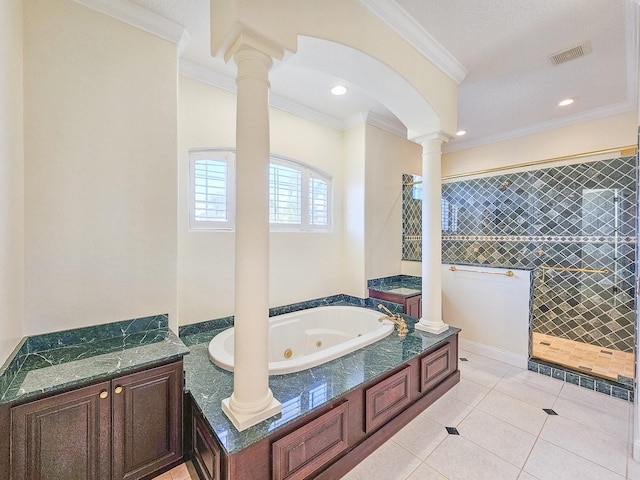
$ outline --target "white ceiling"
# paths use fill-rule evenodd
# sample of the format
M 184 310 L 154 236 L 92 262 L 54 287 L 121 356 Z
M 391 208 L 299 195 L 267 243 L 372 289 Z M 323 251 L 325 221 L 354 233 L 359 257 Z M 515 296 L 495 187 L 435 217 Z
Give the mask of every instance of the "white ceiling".
M 358 0 L 420 49 L 421 45 L 439 46 L 458 68 L 451 76 L 459 81 L 458 125 L 469 132 L 463 137 L 452 139 L 446 149 L 455 150 L 635 109 L 637 105 L 638 59 L 638 5 L 631 0 L 415 0 Z M 380 122 L 402 134 L 402 128 L 390 110 L 357 85 L 347 83 L 350 91 L 342 97 L 334 97 L 328 93 L 330 88 L 344 79 L 308 67 L 310 57 L 318 53 L 302 40 L 297 53 L 274 67 L 271 74 L 272 105 L 339 128 L 346 128 L 369 112 Z M 230 90 L 234 89 L 235 66 L 211 57 L 209 50 L 209 0 L 129 0 L 134 3 L 185 27 L 191 37 L 181 58 L 181 72 Z M 593 51 L 582 57 L 554 67 L 547 56 L 588 41 Z M 577 98 L 572 106 L 561 108 L 556 103 L 567 96 Z M 361 61 L 355 54 L 352 62 Z

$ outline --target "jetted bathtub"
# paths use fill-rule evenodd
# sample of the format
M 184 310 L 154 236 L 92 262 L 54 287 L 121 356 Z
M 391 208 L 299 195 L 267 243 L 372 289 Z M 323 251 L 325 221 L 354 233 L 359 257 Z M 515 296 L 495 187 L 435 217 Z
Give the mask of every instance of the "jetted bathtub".
M 285 374 L 304 370 L 325 363 L 380 340 L 393 332 L 394 324 L 387 320 L 379 322 L 383 314 L 377 311 L 365 308 L 346 306 L 324 306 L 272 317 L 269 320 L 269 374 Z M 234 328 L 230 328 L 215 336 L 211 341 L 208 348 L 210 359 L 218 366 L 229 371 L 233 371 L 234 359 Z

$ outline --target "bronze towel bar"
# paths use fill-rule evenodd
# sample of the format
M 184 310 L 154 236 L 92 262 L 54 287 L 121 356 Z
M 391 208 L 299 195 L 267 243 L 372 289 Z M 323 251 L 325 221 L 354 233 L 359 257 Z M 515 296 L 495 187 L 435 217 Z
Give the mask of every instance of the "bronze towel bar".
M 546 270 L 561 271 L 573 272 L 588 273 L 596 273 L 605 274 L 609 273 L 609 269 L 603 269 L 599 270 L 582 268 L 555 267 L 546 266 L 541 266 L 542 274 L 541 283 L 544 283 L 545 279 L 545 274 Z
M 498 275 L 512 277 L 514 276 L 514 273 L 510 270 L 505 271 L 507 272 L 489 272 L 485 271 L 467 270 L 459 269 L 454 266 L 449 266 L 449 270 L 453 272 L 460 271 L 458 272 L 475 273 L 481 274 Z

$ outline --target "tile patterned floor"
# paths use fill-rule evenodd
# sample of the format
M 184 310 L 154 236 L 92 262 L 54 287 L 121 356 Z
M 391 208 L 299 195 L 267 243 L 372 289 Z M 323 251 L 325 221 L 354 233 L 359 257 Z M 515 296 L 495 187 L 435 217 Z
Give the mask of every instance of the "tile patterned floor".
M 630 457 L 632 438 L 632 404 L 548 377 L 504 364 L 472 353 L 460 352 L 460 356 L 469 360 L 459 362 L 462 377 L 461 382 L 348 473 L 343 480 L 640 480 L 640 464 Z M 155 480 L 189 480 L 187 468 L 182 465 Z M 448 434 L 445 427 L 456 427 L 460 435 Z M 543 409 L 552 409 L 557 415 L 547 414 Z
M 630 378 L 634 378 L 634 354 L 569 340 L 534 332 L 532 336 L 532 357 L 568 367 L 594 375 L 614 380 L 620 375 Z

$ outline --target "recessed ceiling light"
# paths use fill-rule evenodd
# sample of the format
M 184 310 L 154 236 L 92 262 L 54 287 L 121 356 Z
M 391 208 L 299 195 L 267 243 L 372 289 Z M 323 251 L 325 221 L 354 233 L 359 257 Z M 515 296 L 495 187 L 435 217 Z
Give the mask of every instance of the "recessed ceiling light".
M 332 94 L 338 96 L 343 95 L 347 92 L 348 88 L 342 85 L 337 85 L 332 88 L 331 91 Z
M 567 98 L 562 100 L 557 104 L 560 106 L 567 106 L 573 103 L 574 103 L 575 99 L 573 98 Z
M 466 130 L 460 130 L 456 132 L 457 137 L 458 136 L 462 136 L 466 134 L 467 133 Z

